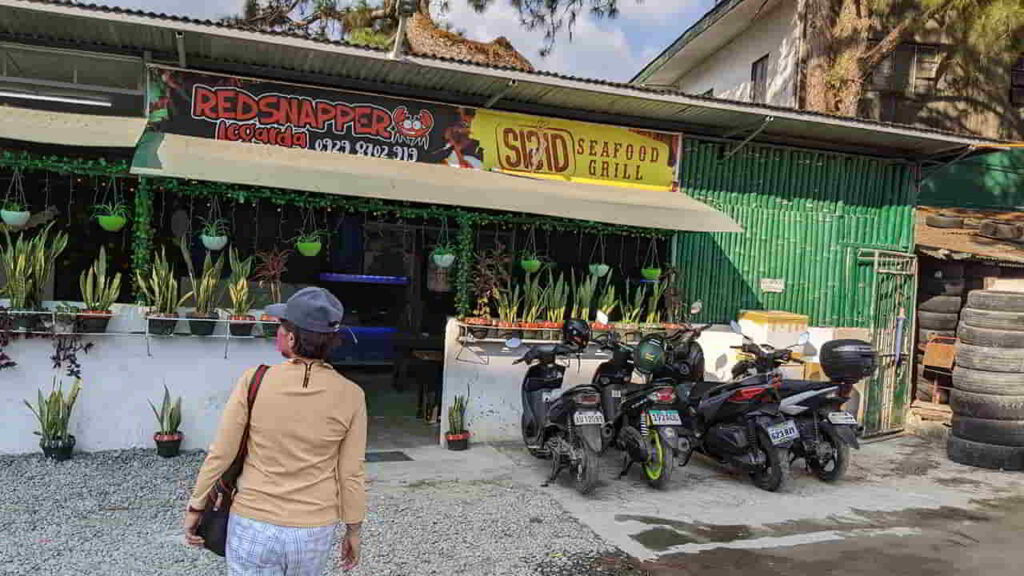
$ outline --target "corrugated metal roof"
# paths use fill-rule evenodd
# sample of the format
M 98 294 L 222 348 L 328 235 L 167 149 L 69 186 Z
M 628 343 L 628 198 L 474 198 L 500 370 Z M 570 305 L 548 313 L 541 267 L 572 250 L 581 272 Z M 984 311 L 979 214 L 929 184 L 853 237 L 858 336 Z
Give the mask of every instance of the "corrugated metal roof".
M 744 138 L 760 127 L 756 141 L 799 145 L 822 149 L 914 158 L 949 153 L 970 146 L 987 146 L 995 141 L 931 130 L 748 103 L 686 95 L 679 92 L 545 72 L 526 72 L 439 58 L 412 56 L 392 60 L 387 52 L 335 41 L 314 39 L 291 34 L 262 32 L 219 22 L 60 0 L 0 0 L 0 34 L 10 40 L 139 54 L 150 51 L 156 61 L 177 62 L 177 34 L 183 34 L 187 62 L 190 67 L 449 101 L 478 107 L 495 95 L 503 94 L 495 108 L 718 137 Z M 773 120 L 762 126 L 768 116 Z

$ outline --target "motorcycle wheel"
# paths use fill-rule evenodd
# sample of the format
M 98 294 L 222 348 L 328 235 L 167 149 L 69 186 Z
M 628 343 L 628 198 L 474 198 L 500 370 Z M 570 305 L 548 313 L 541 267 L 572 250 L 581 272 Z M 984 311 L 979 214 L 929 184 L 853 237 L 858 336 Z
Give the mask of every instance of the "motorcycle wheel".
M 832 449 L 832 456 L 827 462 L 820 462 L 815 458 L 807 458 L 807 465 L 815 476 L 823 482 L 836 482 L 845 475 L 849 464 L 850 448 L 831 430 L 822 430 L 823 436 Z
M 662 444 L 660 436 L 654 428 L 651 428 L 649 440 L 651 447 L 651 458 L 649 462 L 643 465 L 643 468 L 648 484 L 654 488 L 659 489 L 665 489 L 670 481 L 672 473 L 675 468 L 674 453 L 671 449 L 668 449 Z
M 573 441 L 573 450 L 579 457 L 573 470 L 573 482 L 575 490 L 583 495 L 590 493 L 597 484 L 599 460 L 597 453 L 590 448 L 581 438 L 577 437 Z
M 524 413 L 521 417 L 521 431 L 524 443 L 530 455 L 539 459 L 545 459 L 549 457 L 548 452 L 543 449 L 530 448 L 529 445 L 530 444 L 527 432 L 527 418 Z
M 786 459 L 779 449 L 774 446 L 765 432 L 759 430 L 757 439 L 758 449 L 765 453 L 767 462 L 764 468 L 755 472 L 751 472 L 750 476 L 755 486 L 763 490 L 774 492 L 783 489 L 788 482 L 790 468 Z

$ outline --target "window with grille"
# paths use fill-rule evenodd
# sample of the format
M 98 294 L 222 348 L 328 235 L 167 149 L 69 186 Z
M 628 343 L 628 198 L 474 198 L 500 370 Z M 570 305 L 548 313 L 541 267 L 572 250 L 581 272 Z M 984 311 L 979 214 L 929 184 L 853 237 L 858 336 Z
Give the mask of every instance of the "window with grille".
M 765 55 L 753 63 L 751 69 L 751 101 L 755 103 L 765 103 L 767 100 L 767 86 L 768 64 L 769 55 Z
M 1011 102 L 1015 105 L 1020 106 L 1024 106 L 1024 56 L 1021 56 L 1014 65 L 1011 70 Z

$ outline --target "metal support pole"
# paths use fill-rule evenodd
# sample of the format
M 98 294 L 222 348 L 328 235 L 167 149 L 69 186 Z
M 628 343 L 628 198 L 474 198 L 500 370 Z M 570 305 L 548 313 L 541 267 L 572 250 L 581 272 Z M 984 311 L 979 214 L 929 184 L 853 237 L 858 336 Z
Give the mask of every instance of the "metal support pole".
M 407 17 L 401 16 L 399 19 L 394 45 L 390 57 L 393 59 L 397 59 L 401 58 L 402 52 L 402 48 L 405 37 L 405 33 Z
M 761 133 L 775 118 L 772 116 L 767 116 L 755 130 L 722 158 L 720 162 L 727 160 L 741 150 L 751 141 Z

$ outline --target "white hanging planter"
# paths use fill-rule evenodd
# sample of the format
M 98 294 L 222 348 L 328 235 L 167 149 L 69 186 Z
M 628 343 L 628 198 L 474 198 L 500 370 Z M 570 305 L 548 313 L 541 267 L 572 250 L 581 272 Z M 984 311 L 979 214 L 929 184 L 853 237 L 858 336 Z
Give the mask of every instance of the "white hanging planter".
M 445 252 L 434 252 L 432 255 L 432 260 L 437 267 L 444 269 L 450 268 L 454 264 L 456 257 L 455 253 Z
M 201 235 L 201 240 L 205 248 L 211 251 L 219 251 L 226 247 L 228 243 L 228 236 L 226 235 L 215 236 Z
M 598 263 L 589 265 L 589 270 L 592 275 L 599 277 L 603 277 L 607 275 L 610 270 L 610 266 L 606 264 L 602 263 Z
M 12 228 L 18 229 L 24 227 L 28 222 L 31 216 L 31 211 L 26 211 L 0 210 L 0 219 L 2 219 L 4 223 Z

